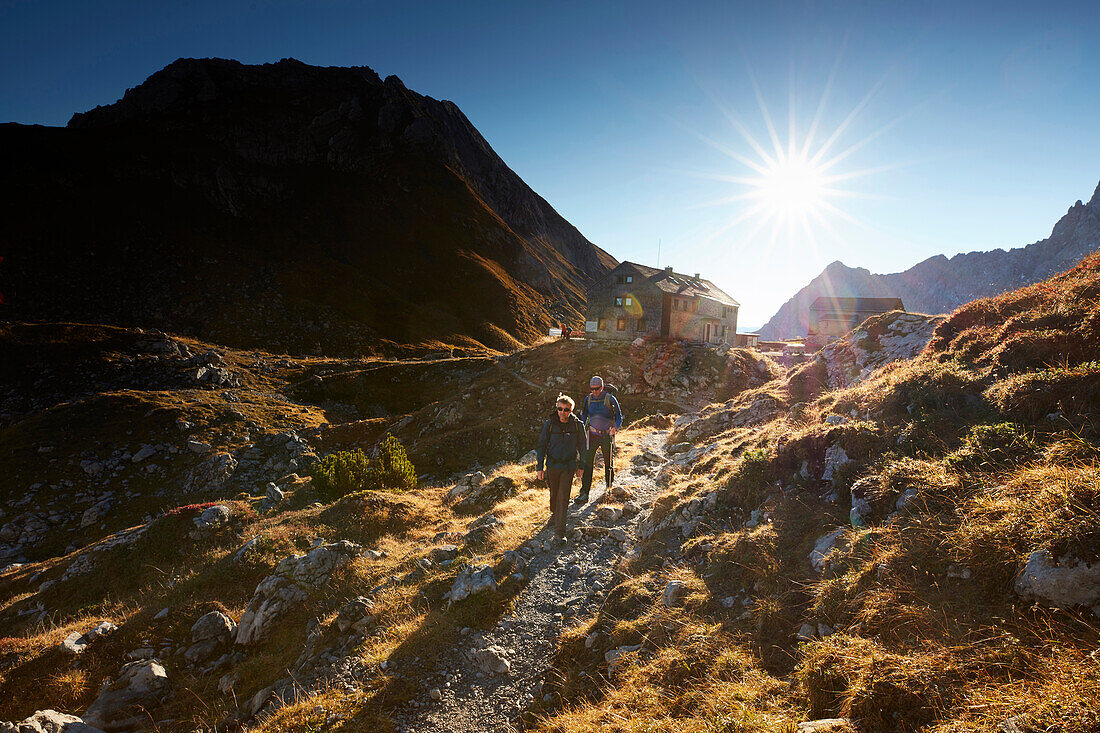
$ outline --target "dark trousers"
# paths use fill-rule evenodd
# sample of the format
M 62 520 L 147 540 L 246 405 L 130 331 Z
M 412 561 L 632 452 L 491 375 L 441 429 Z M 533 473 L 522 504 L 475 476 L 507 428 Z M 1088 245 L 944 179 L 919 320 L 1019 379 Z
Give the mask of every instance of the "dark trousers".
M 546 478 L 550 491 L 550 505 L 553 523 L 557 534 L 564 536 L 566 532 L 566 521 L 572 482 L 576 469 L 566 469 L 546 468 Z
M 611 434 L 598 434 L 590 432 L 588 435 L 589 445 L 586 458 L 580 493 L 581 496 L 588 497 L 593 479 L 594 461 L 597 450 L 602 448 L 605 467 L 605 481 L 610 484 L 610 469 L 612 457 Z

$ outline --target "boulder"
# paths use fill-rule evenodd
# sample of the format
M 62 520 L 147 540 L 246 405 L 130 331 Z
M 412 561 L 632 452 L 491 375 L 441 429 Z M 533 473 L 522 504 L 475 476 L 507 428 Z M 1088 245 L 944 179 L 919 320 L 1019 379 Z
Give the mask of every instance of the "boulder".
M 820 572 L 824 569 L 826 557 L 837 545 L 846 532 L 845 528 L 840 527 L 824 535 L 817 540 L 813 549 L 808 556 L 815 571 Z
M 159 703 L 167 688 L 168 678 L 164 667 L 156 660 L 142 660 L 128 663 L 121 668 L 118 679 L 104 686 L 99 695 L 82 716 L 85 723 L 108 731 L 127 731 L 148 729 L 150 721 L 149 711 Z
M 437 546 L 432 549 L 429 554 L 431 561 L 436 564 L 452 560 L 458 555 L 458 546 L 451 544 Z
M 18 723 L 0 722 L 0 733 L 104 733 L 101 729 L 88 725 L 79 717 L 48 709 L 35 712 L 33 715 Z
M 622 508 L 611 505 L 605 505 L 599 507 L 596 512 L 598 518 L 603 521 L 612 522 L 618 521 L 622 517 L 624 513 Z
M 798 724 L 797 733 L 851 733 L 856 730 L 851 720 L 846 718 L 830 718 L 828 719 L 820 719 L 812 721 L 805 721 Z
M 447 496 L 448 500 L 453 500 L 463 496 L 473 488 L 479 486 L 485 481 L 486 477 L 483 472 L 478 471 L 462 477 L 448 493 Z
M 375 622 L 375 618 L 371 613 L 375 604 L 370 600 L 362 595 L 347 602 L 341 609 L 337 616 L 336 623 L 340 633 L 345 633 L 352 629 L 358 631 Z
M 191 628 L 191 644 L 184 654 L 185 658 L 192 663 L 200 663 L 213 658 L 231 644 L 236 636 L 237 626 L 235 622 L 225 614 L 217 611 L 212 611 L 199 618 Z
M 97 524 L 101 523 L 106 516 L 112 504 L 110 498 L 102 500 L 85 510 L 82 516 L 80 524 L 81 528 L 85 528 Z
M 195 439 L 191 439 L 187 441 L 187 447 L 189 451 L 201 455 L 208 453 L 212 448 L 211 444 Z
M 605 652 L 604 658 L 608 665 L 608 672 L 613 672 L 625 661 L 624 657 L 629 654 L 637 651 L 642 648 L 642 644 L 626 645 L 615 648 Z
M 1041 601 L 1046 605 L 1059 608 L 1069 608 L 1080 605 L 1093 606 L 1100 603 L 1100 562 L 1090 564 L 1071 557 L 1063 558 L 1056 563 L 1048 550 L 1031 552 L 1025 565 L 1016 578 L 1014 586 L 1016 593 L 1025 598 Z
M 138 452 L 133 455 L 131 459 L 133 463 L 138 463 L 156 454 L 156 447 L 148 445 L 144 445 Z
M 689 590 L 688 585 L 682 581 L 674 580 L 667 584 L 662 595 L 662 604 L 666 607 L 672 607 L 678 605 Z
M 826 450 L 822 478 L 823 481 L 833 481 L 837 472 L 841 467 L 850 462 L 850 460 L 843 448 L 838 444 L 833 444 Z
M 61 642 L 60 647 L 62 651 L 73 655 L 77 655 L 85 651 L 90 644 L 96 639 L 114 632 L 118 627 L 113 623 L 105 620 L 92 629 L 84 633 L 78 632 L 73 632 Z
M 215 505 L 204 510 L 201 515 L 193 519 L 196 529 L 201 532 L 213 530 L 227 523 L 231 516 L 231 512 L 228 506 L 222 505 Z
M 471 512 L 483 510 L 517 494 L 518 486 L 513 478 L 506 476 L 499 476 L 493 480 L 470 489 L 453 508 L 457 512 Z
M 485 541 L 498 529 L 505 525 L 504 521 L 492 514 L 488 514 L 471 524 L 468 532 L 464 535 L 463 539 L 465 543 L 470 545 L 479 544 Z
M 236 644 L 247 645 L 260 641 L 267 634 L 273 622 L 284 615 L 291 606 L 304 600 L 308 595 L 308 591 L 323 584 L 334 570 L 350 561 L 360 554 L 360 546 L 347 541 L 318 545 L 304 555 L 291 556 L 280 561 L 274 572 L 259 583 L 252 598 L 241 617 L 237 629 Z
M 468 597 L 496 588 L 496 581 L 493 569 L 489 565 L 479 564 L 470 564 L 465 567 L 456 578 L 451 589 L 446 596 L 451 603 L 456 603 Z
M 182 483 L 184 491 L 192 493 L 200 493 L 211 492 L 223 487 L 236 469 L 238 462 L 229 452 L 218 452 L 210 455 L 193 468 L 184 479 Z

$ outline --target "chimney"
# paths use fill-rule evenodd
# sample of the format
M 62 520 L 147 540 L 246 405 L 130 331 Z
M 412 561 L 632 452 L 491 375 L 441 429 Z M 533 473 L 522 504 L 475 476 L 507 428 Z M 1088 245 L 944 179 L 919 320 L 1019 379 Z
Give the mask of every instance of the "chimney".
M 664 268 L 664 272 L 667 274 L 672 274 L 673 268 L 670 266 L 668 266 Z
M 700 280 L 700 273 L 695 273 L 694 275 L 694 279 L 696 280 Z

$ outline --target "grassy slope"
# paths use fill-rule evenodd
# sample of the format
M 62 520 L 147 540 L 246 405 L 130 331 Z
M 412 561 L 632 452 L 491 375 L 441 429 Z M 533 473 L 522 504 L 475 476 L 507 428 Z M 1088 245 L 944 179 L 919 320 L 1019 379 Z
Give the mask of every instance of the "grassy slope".
M 1093 655 L 1100 637 L 1091 609 L 1050 609 L 1015 596 L 1012 578 L 1036 548 L 1096 560 L 1100 525 L 1100 258 L 1092 258 L 1070 273 L 1014 293 L 966 305 L 942 325 L 921 357 L 886 367 L 850 389 L 823 392 L 812 363 L 779 380 L 736 379 L 734 373 L 708 381 L 709 400 L 730 399 L 679 421 L 671 440 L 691 442 L 704 452 L 666 479 L 667 490 L 644 525 L 655 532 L 620 569 L 625 576 L 598 613 L 567 632 L 528 726 L 537 730 L 791 731 L 799 720 L 844 715 L 858 731 L 980 731 L 1020 714 L 1024 730 L 1094 731 L 1100 727 L 1100 666 Z M 532 466 L 506 463 L 495 471 L 515 478 L 520 493 L 489 511 L 505 520 L 503 531 L 467 544 L 462 534 L 477 518 L 452 513 L 443 502 L 444 485 L 404 495 L 365 495 L 318 507 L 307 484 L 296 485 L 285 510 L 262 515 L 254 498 L 232 500 L 233 522 L 211 538 L 187 539 L 191 509 L 158 517 L 135 546 L 108 550 L 97 572 L 38 590 L 42 581 L 58 579 L 74 557 L 39 562 L 0 577 L 0 661 L 1 717 L 18 718 L 42 706 L 78 711 L 123 661 L 124 652 L 147 643 L 162 649 L 173 679 L 171 696 L 154 717 L 180 720 L 175 727 L 212 725 L 257 690 L 284 676 L 302 649 L 306 624 L 317 621 L 324 641 L 334 639 L 333 619 L 342 602 L 394 575 L 400 581 L 377 597 L 382 621 L 351 653 L 366 666 L 351 688 L 338 685 L 311 694 L 256 727 L 268 731 L 390 729 L 387 710 L 412 692 L 417 660 L 445 653 L 464 626 L 489 626 L 508 610 L 514 587 L 443 613 L 438 601 L 458 566 L 415 568 L 434 543 L 457 540 L 461 555 L 495 563 L 542 527 L 546 496 L 532 479 Z M 651 398 L 637 370 L 652 358 L 675 361 L 674 354 L 548 344 L 503 360 L 469 359 L 434 364 L 316 361 L 279 377 L 306 416 L 378 413 L 319 433 L 323 452 L 392 428 L 414 445 L 426 424 L 470 457 L 478 453 L 468 434 L 491 437 L 493 422 L 529 412 L 559 388 L 573 392 L 596 369 L 642 393 L 624 398 L 629 408 Z M 281 556 L 307 548 L 313 536 L 351 539 L 389 552 L 382 560 L 357 559 L 277 626 L 274 634 L 233 670 L 239 675 L 230 695 L 217 692 L 217 677 L 189 672 L 178 651 L 191 622 L 214 607 L 238 616 L 256 583 Z M 69 630 L 87 628 L 102 617 L 122 626 L 73 665 L 52 648 Z M 842 538 L 819 574 L 807 559 L 818 537 L 840 527 Z M 680 361 L 663 385 L 723 367 Z M 14 613 L 41 600 L 54 614 L 32 627 Z M 660 602 L 662 590 L 675 578 L 688 586 L 683 602 L 670 608 Z M 863 527 L 849 525 L 851 489 L 871 506 Z M 603 653 L 627 643 L 643 645 L 611 671 Z M 260 535 L 259 552 L 236 564 L 229 557 L 245 539 Z M 821 473 L 839 446 L 851 460 L 827 483 Z M 692 515 L 691 499 L 714 493 L 715 507 Z M 516 388 L 516 375 L 540 385 L 564 373 L 566 384 Z M 805 642 L 796 635 L 806 623 L 829 634 Z M 468 402 L 452 426 L 439 409 Z M 637 448 L 629 432 L 622 439 L 625 460 Z M 381 660 L 395 661 L 398 672 L 379 670 Z M 908 491 L 910 502 L 895 512 L 896 500 Z M 505 383 L 510 401 L 493 402 Z
M 629 419 L 653 410 L 680 411 L 691 392 L 668 381 L 705 379 L 713 395 L 723 395 L 778 374 L 773 365 L 740 351 L 725 359 L 709 351 L 552 343 L 495 360 L 479 357 L 432 362 L 308 359 L 220 348 L 199 341 L 107 326 L 9 324 L 0 328 L 1 372 L 8 389 L 0 403 L 0 441 L 7 470 L 0 477 L 0 494 L 5 522 L 30 509 L 56 518 L 42 543 L 26 550 L 31 562 L 0 574 L 0 719 L 19 719 L 44 706 L 78 712 L 93 699 L 102 681 L 114 677 L 129 651 L 150 646 L 167 664 L 173 679 L 171 695 L 154 719 L 175 718 L 187 729 L 219 722 L 241 702 L 287 674 L 302 650 L 306 622 L 317 621 L 326 630 L 322 643 L 336 636 L 330 625 L 341 603 L 392 576 L 404 577 L 434 544 L 458 540 L 462 559 L 477 555 L 493 562 L 543 528 L 546 497 L 529 464 L 498 469 L 517 480 L 520 495 L 491 510 L 508 522 L 503 530 L 483 540 L 462 542 L 465 531 L 480 516 L 454 513 L 443 503 L 443 489 L 426 482 L 416 493 L 400 496 L 380 494 L 323 504 L 307 482 L 281 481 L 290 498 L 274 512 L 263 511 L 263 486 L 289 469 L 240 470 L 224 485 L 201 493 L 187 492 L 188 477 L 206 456 L 186 449 L 187 440 L 200 440 L 242 459 L 288 429 L 306 437 L 317 452 L 370 445 L 389 428 L 408 440 L 414 462 L 432 469 L 429 450 L 459 450 L 448 467 L 466 469 L 474 458 L 486 463 L 517 457 L 532 447 L 543 407 L 552 404 L 562 377 L 575 388 L 596 371 L 620 381 Z M 349 539 L 389 553 L 382 561 L 357 560 L 278 626 L 271 638 L 233 670 L 238 679 L 228 696 L 216 690 L 222 672 L 199 675 L 180 657 L 191 624 L 206 611 L 222 610 L 238 618 L 256 586 L 281 557 L 307 549 L 315 537 Z M 382 632 L 355 651 L 360 659 L 404 663 L 409 658 L 441 653 L 462 627 L 489 624 L 507 609 L 512 589 L 479 605 L 474 602 L 444 615 L 435 606 L 459 566 L 454 564 L 405 581 L 378 595 Z M 405 694 L 402 679 L 378 674 L 336 706 L 360 721 L 381 720 L 388 705 Z M 74 661 L 55 649 L 62 638 L 108 618 L 121 628 Z M 192 519 L 212 500 L 229 505 L 233 521 L 210 536 L 191 538 Z M 79 463 L 137 450 L 146 443 L 163 447 L 141 464 L 122 458 L 116 470 L 89 477 Z M 242 383 L 218 388 L 193 376 L 211 354 Z M 83 511 L 107 490 L 115 499 L 103 520 L 80 527 Z M 664 379 L 650 386 L 637 370 L 645 362 L 659 361 Z M 468 435 L 501 436 L 511 430 L 515 443 L 472 444 Z M 238 562 L 232 557 L 244 542 L 258 536 L 256 550 Z M 454 412 L 454 424 L 446 427 L 435 417 L 441 404 Z M 621 457 L 630 458 L 631 440 L 623 439 Z M 137 537 L 132 544 L 110 545 L 121 536 Z M 172 609 L 164 619 L 153 618 L 163 608 Z M 534 389 L 525 382 L 553 385 Z
M 1095 656 L 1100 630 L 1091 609 L 1054 609 L 1019 598 L 1012 581 L 1032 550 L 1097 560 L 1100 528 L 1100 256 L 1067 273 L 1020 291 L 966 305 L 944 323 L 920 358 L 890 365 L 854 388 L 820 394 L 796 411 L 778 410 L 766 425 L 698 436 L 716 457 L 675 478 L 658 512 L 672 513 L 693 495 L 716 490 L 718 506 L 683 545 L 675 529 L 660 531 L 628 569 L 631 578 L 599 615 L 564 643 L 557 662 L 559 694 L 537 726 L 541 730 L 782 730 L 803 719 L 844 716 L 860 731 L 980 731 L 1018 715 L 1021 730 L 1095 731 L 1100 728 L 1100 665 Z M 766 391 L 774 396 L 787 387 L 787 405 L 813 397 L 820 384 L 813 363 Z M 820 575 L 807 561 L 816 538 L 837 527 L 848 527 Z M 601 655 L 605 649 L 632 642 L 645 644 L 632 662 L 609 675 Z M 827 447 L 840 445 L 852 459 L 829 484 L 820 480 Z M 677 578 L 692 588 L 683 606 L 667 609 L 657 601 L 666 581 Z M 873 509 L 863 528 L 849 526 L 852 487 Z M 805 642 L 796 637 L 803 623 L 827 625 L 837 633 Z M 595 630 L 603 641 L 588 650 L 581 641 Z M 909 489 L 913 500 L 895 513 L 896 500 Z M 759 395 L 746 393 L 730 410 L 743 408 Z M 763 510 L 759 526 L 744 524 L 754 510 Z

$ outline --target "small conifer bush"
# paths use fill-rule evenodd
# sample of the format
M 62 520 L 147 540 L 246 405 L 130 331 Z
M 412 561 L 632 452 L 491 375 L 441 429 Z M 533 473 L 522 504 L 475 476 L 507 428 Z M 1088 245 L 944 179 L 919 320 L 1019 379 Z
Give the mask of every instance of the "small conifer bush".
M 378 488 L 385 488 L 391 490 L 407 490 L 415 487 L 417 478 L 415 467 L 409 458 L 403 445 L 396 437 L 391 434 L 386 436 L 379 447 L 377 459 L 373 463 L 374 470 L 377 475 Z
M 414 465 L 409 459 L 402 443 L 392 435 L 387 435 L 378 448 L 377 457 L 371 459 L 363 450 L 342 451 L 328 455 L 315 464 L 311 473 L 314 486 L 319 493 L 329 498 L 338 498 L 354 492 L 366 490 L 380 490 L 403 491 L 414 487 L 416 483 L 416 473 Z

